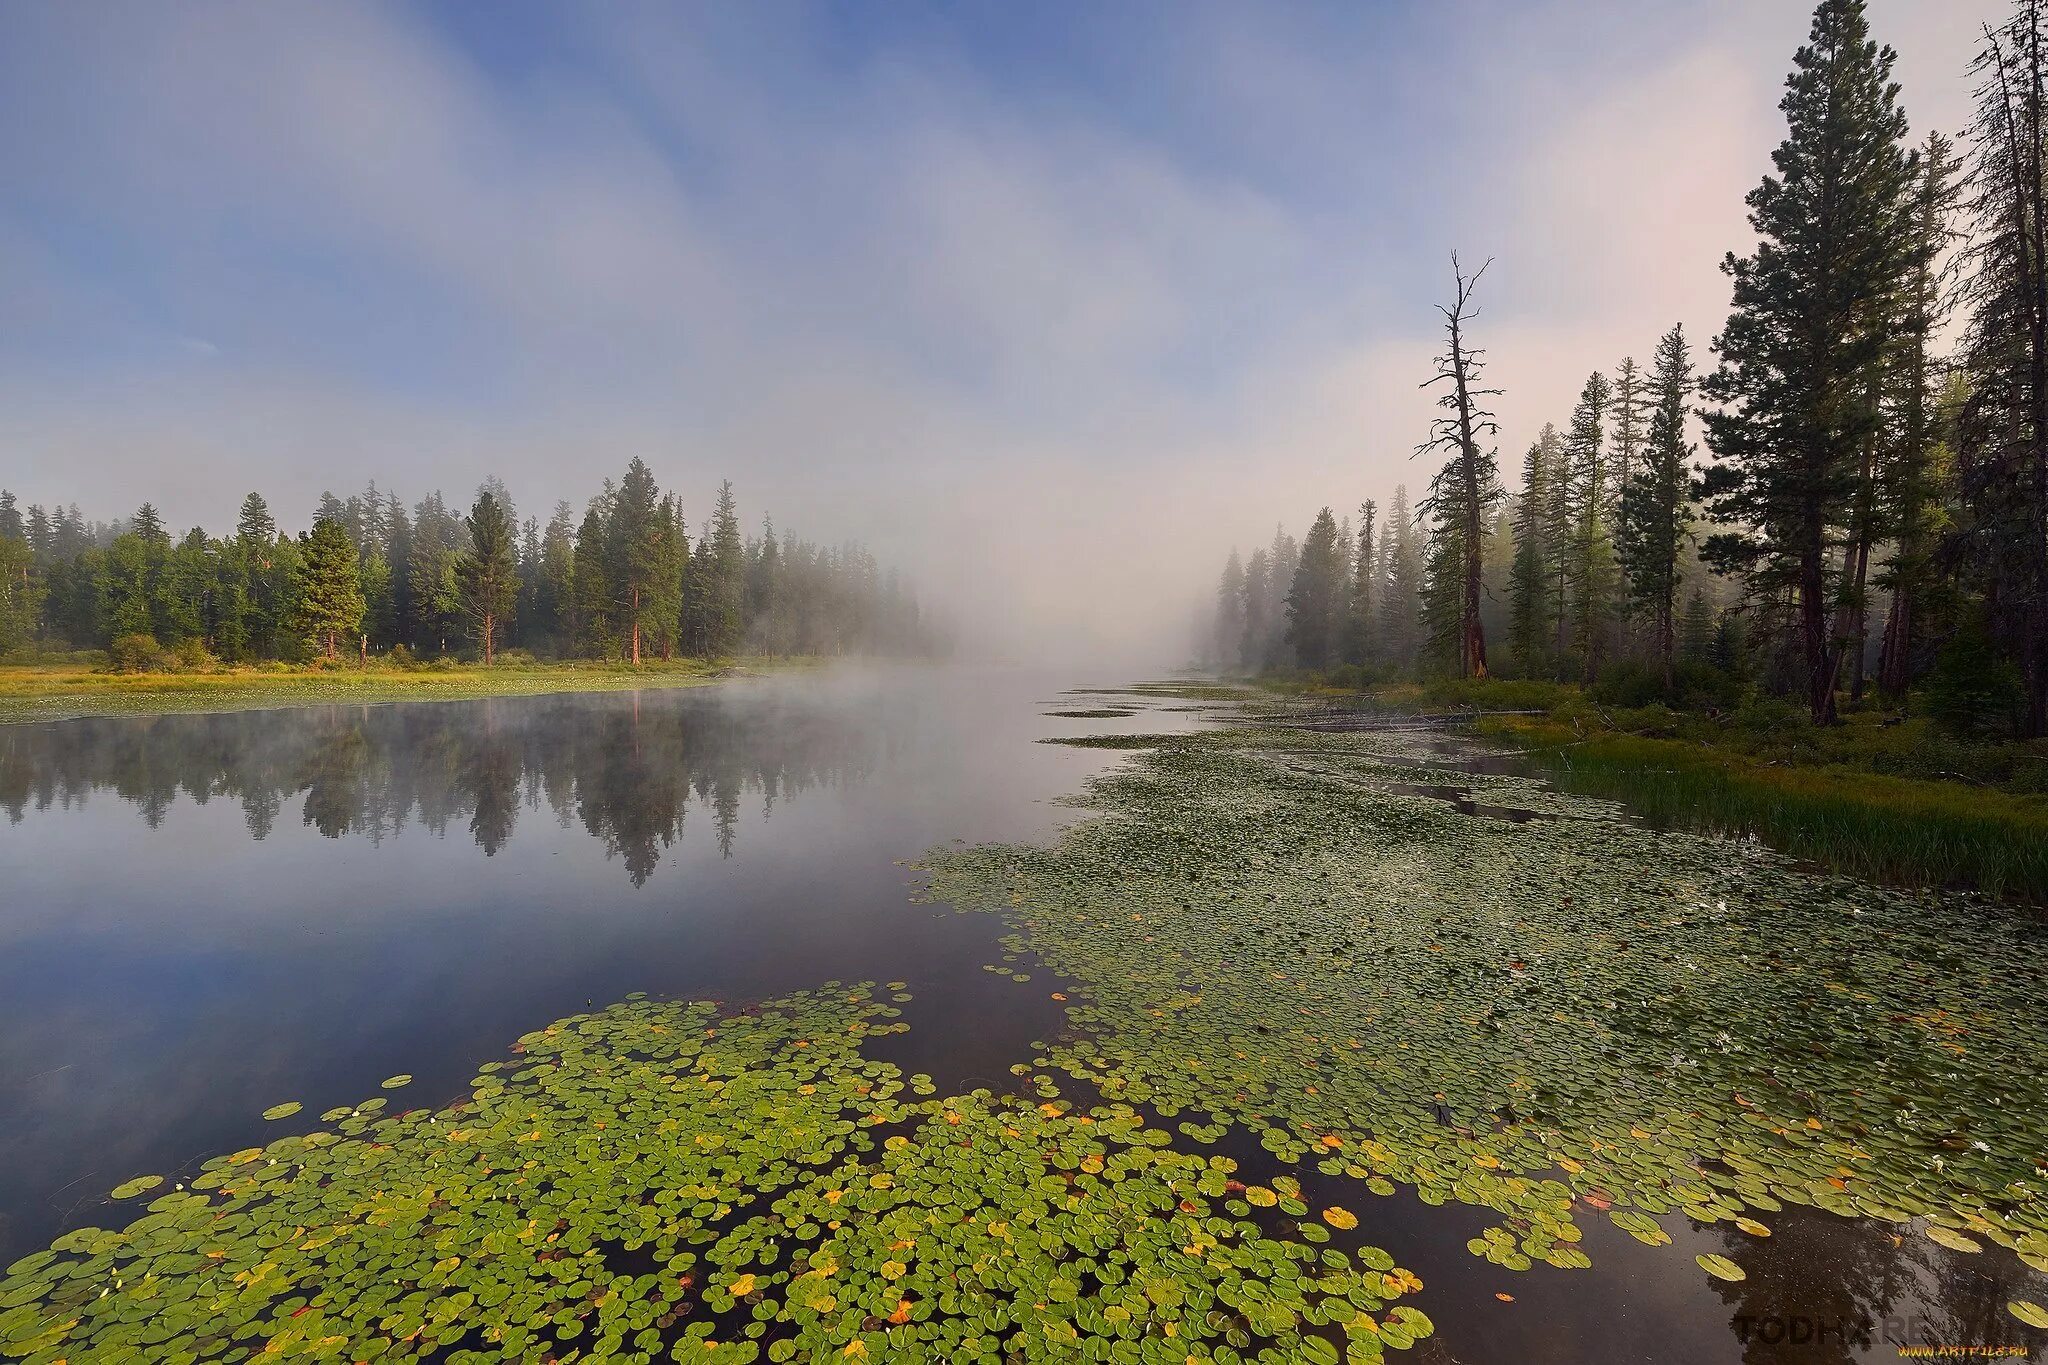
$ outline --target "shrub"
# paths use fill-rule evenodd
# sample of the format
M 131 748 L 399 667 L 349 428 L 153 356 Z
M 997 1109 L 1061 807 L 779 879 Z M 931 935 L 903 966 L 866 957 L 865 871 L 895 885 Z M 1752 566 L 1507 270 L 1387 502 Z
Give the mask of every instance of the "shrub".
M 1666 698 L 1661 671 L 1650 665 L 1634 660 L 1621 660 L 1608 665 L 1591 689 L 1592 697 L 1603 705 L 1628 708 L 1641 707 Z
M 520 666 L 531 666 L 539 662 L 531 650 L 521 647 L 500 649 L 495 652 L 495 660 L 498 664 Z
M 211 668 L 218 664 L 218 659 L 207 649 L 204 641 L 197 637 L 191 637 L 178 642 L 170 651 L 171 657 L 177 667 L 189 670 L 199 670 Z
M 1941 650 L 1925 685 L 1926 709 L 1937 725 L 1951 735 L 1969 739 L 2005 731 L 2017 709 L 2021 693 L 2019 675 L 2011 663 L 2000 656 L 1981 624 L 1971 623 Z
M 386 654 L 385 661 L 389 666 L 404 669 L 410 669 L 417 666 L 415 656 L 408 646 L 402 643 L 397 643 Z
M 1748 701 L 1734 713 L 1733 722 L 1738 729 L 1758 737 L 1783 740 L 1803 738 L 1812 728 L 1810 714 L 1804 706 L 1781 698 L 1760 697 Z
M 1658 700 L 1645 705 L 1614 710 L 1610 717 L 1613 728 L 1634 734 L 1661 737 L 1677 734 L 1680 717 L 1671 708 Z
M 115 638 L 110 645 L 109 654 L 113 669 L 120 672 L 142 672 L 161 668 L 167 663 L 163 650 L 153 635 L 142 633 L 134 633 Z

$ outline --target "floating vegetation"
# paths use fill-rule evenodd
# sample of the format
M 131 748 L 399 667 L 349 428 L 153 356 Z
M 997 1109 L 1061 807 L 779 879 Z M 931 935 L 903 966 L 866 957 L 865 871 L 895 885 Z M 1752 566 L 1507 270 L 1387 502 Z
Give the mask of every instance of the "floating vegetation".
M 1620 819 L 1615 803 L 1556 792 L 1531 779 L 1452 770 L 1440 735 L 1242 726 L 1167 738 L 1091 784 L 1082 802 L 1098 814 L 1067 829 L 1054 846 L 947 849 L 928 859 L 934 898 L 1005 913 L 1018 926 L 1010 942 L 1079 986 L 1071 1038 L 1041 1052 L 1032 1082 L 1041 1094 L 1075 1088 L 1172 1116 L 1197 1110 L 1196 1142 L 1238 1128 L 1272 1154 L 1384 1196 L 1410 1188 L 1426 1203 L 1462 1202 L 1500 1215 L 1470 1249 L 1503 1266 L 1586 1266 L 1579 1221 L 1599 1210 L 1641 1243 L 1667 1245 L 1666 1213 L 1768 1235 L 1763 1216 L 1793 1204 L 1941 1229 L 1940 1244 L 1993 1243 L 2048 1266 L 2048 1078 L 2037 1063 L 2048 1050 L 2048 930 L 2035 918 L 1983 901 L 1889 890 L 1811 874 L 1758 846 L 1646 829 Z M 1479 803 L 1572 818 L 1521 823 L 1473 818 L 1411 789 L 1456 782 Z
M 262 1112 L 262 1117 L 266 1120 L 274 1121 L 290 1117 L 301 1112 L 302 1104 L 298 1101 L 289 1101 L 269 1107 Z
M 1123 734 L 1119 735 L 1087 735 L 1041 738 L 1038 743 L 1084 748 L 1115 750 L 1132 750 L 1152 748 L 1167 741 L 1172 736 L 1160 734 Z
M 803 1361 L 1369 1362 L 1432 1333 L 1418 1279 L 1368 1239 L 1373 1199 L 1401 1193 L 1493 1211 L 1468 1250 L 1504 1270 L 1587 1267 L 1582 1220 L 1596 1214 L 1648 1247 L 1669 1247 L 1680 1215 L 1761 1238 L 1786 1204 L 1890 1221 L 1959 1256 L 1998 1246 L 2048 1271 L 2044 926 L 1996 906 L 1823 880 L 1762 849 L 1635 827 L 1612 803 L 1562 794 L 1529 779 L 1456 771 L 1436 736 L 1243 725 L 1167 738 L 1088 788 L 1096 814 L 1050 847 L 952 848 L 930 856 L 931 893 L 1011 925 L 992 975 L 1060 984 L 1071 1030 L 1013 1068 L 1015 1094 L 952 1094 L 863 1052 L 866 1040 L 898 1031 L 906 984 L 828 986 L 740 1011 L 636 998 L 529 1033 L 454 1106 L 390 1113 L 384 1094 L 326 1111 L 317 1127 L 208 1161 L 195 1175 L 134 1177 L 111 1194 L 150 1201 L 126 1227 L 74 1229 L 0 1277 L 0 1355 L 42 1365 L 112 1359 L 238 1360 L 268 1353 L 317 1359 Z M 1449 783 L 1492 805 L 1564 817 L 1526 823 L 1476 818 L 1417 791 Z M 1742 1282 L 1740 1251 L 1696 1257 L 1702 1276 Z M 2012 1299 L 2012 1316 L 2048 1329 L 2035 1299 Z
M 1401 1300 L 1421 1285 L 1380 1248 L 1274 1235 L 1243 1215 L 1230 1158 L 1184 1154 L 1133 1105 L 1110 1102 L 1088 1111 L 977 1092 L 939 1099 L 930 1080 L 862 1056 L 861 1040 L 904 1027 L 868 987 L 829 987 L 728 1016 L 709 1005 L 633 1001 L 561 1020 L 518 1041 L 513 1062 L 486 1064 L 460 1104 L 384 1117 L 382 1098 L 328 1113 L 333 1126 L 217 1158 L 122 1229 L 79 1228 L 13 1265 L 0 1282 L 0 1354 L 40 1364 L 104 1359 L 231 1360 L 271 1354 L 319 1359 L 1052 1361 L 1087 1354 L 1109 1360 L 1369 1361 L 1430 1333 L 1429 1317 Z M 128 1197 L 162 1183 L 148 1175 L 114 1191 Z
M 1138 713 L 1132 709 L 1110 708 L 1058 710 L 1046 712 L 1047 716 L 1060 718 L 1083 719 L 1106 719 L 1130 717 Z

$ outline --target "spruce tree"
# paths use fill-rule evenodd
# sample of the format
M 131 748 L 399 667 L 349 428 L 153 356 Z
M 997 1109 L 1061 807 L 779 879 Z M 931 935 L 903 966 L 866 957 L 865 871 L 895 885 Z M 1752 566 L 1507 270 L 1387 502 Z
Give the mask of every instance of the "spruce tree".
M 1691 527 L 1690 483 L 1693 448 L 1685 439 L 1692 380 L 1691 356 L 1681 326 L 1674 326 L 1658 343 L 1649 384 L 1652 406 L 1643 459 L 1622 490 L 1622 533 L 1618 547 L 1631 601 L 1649 623 L 1651 649 L 1668 691 L 1674 683 L 1675 606 L 1680 585 L 1679 561 Z
M 560 652 L 573 635 L 569 625 L 573 611 L 576 526 L 568 501 L 558 501 L 541 538 L 539 573 L 534 595 L 535 617 L 529 624 L 532 637 L 545 642 L 550 651 Z
M 1374 616 L 1377 606 L 1377 503 L 1368 498 L 1361 504 L 1359 533 L 1357 538 L 1352 576 L 1347 654 L 1350 661 L 1368 669 L 1374 665 L 1378 652 L 1374 635 Z
M 1895 303 L 1913 256 L 1908 204 L 1918 159 L 1902 147 L 1906 124 L 1891 77 L 1894 53 L 1870 40 L 1862 0 L 1821 0 L 1780 104 L 1789 132 L 1773 157 L 1777 170 L 1749 194 L 1750 222 L 1759 239 L 1754 255 L 1723 262 L 1733 284 L 1733 311 L 1716 345 L 1722 363 L 1704 387 L 1721 406 L 1705 415 L 1712 463 L 1703 482 L 1709 512 L 1728 529 L 1711 537 L 1705 550 L 1716 566 L 1744 575 L 1754 598 L 1792 594 L 1810 714 L 1817 724 L 1833 720 L 1842 646 L 1833 617 L 1842 597 L 1843 576 L 1835 549 L 1857 488 L 1858 470 L 1880 416 L 1873 398 L 1895 318 Z
M 611 583 L 609 492 L 593 498 L 579 526 L 573 549 L 571 583 L 574 591 L 569 610 L 568 632 L 577 649 L 587 656 L 602 657 L 612 653 L 617 637 L 614 625 L 617 596 Z
M 302 539 L 297 572 L 295 618 L 300 629 L 329 660 L 337 657 L 339 640 L 354 635 L 360 627 L 365 607 L 359 580 L 359 557 L 343 523 L 334 517 L 321 517 Z
M 641 661 L 643 640 L 650 626 L 658 621 L 664 598 L 658 583 L 669 562 L 662 505 L 652 472 L 637 456 L 629 464 L 612 503 L 610 521 L 610 574 L 619 628 L 629 644 L 629 659 L 637 666 Z
M 1390 665 L 1403 672 L 1412 672 L 1418 664 L 1422 639 L 1422 602 L 1425 566 L 1405 485 L 1397 485 L 1386 532 L 1385 568 L 1381 577 L 1386 586 L 1381 635 L 1386 642 Z
M 1596 371 L 1585 382 L 1566 441 L 1565 501 L 1571 522 L 1570 539 L 1564 550 L 1572 647 L 1578 652 L 1586 682 L 1593 681 L 1598 672 L 1616 587 L 1614 552 L 1610 530 L 1610 489 L 1604 427 L 1613 396 L 1605 375 Z
M 1525 454 L 1520 495 L 1514 505 L 1512 527 L 1515 550 L 1509 581 L 1509 643 L 1521 674 L 1532 678 L 1547 672 L 1552 633 L 1559 613 L 1554 580 L 1562 550 L 1552 539 L 1558 482 L 1562 477 L 1562 441 L 1553 425 L 1547 424 Z
M 1227 668 L 1239 666 L 1244 624 L 1245 571 L 1238 550 L 1232 548 L 1218 585 L 1210 651 L 1211 656 L 1218 665 Z
M 709 525 L 703 536 L 711 547 L 706 569 L 710 579 L 705 586 L 704 646 L 707 657 L 729 657 L 738 653 L 744 639 L 743 609 L 745 585 L 744 547 L 731 482 L 722 481 Z
M 1330 507 L 1324 507 L 1316 516 L 1302 546 L 1287 598 L 1287 638 L 1293 648 L 1295 662 L 1303 669 L 1315 671 L 1326 669 L 1335 661 L 1344 596 L 1344 564 L 1338 548 L 1338 528 Z
M 463 611 L 471 624 L 487 665 L 494 662 L 496 645 L 516 606 L 519 585 L 518 567 L 514 551 L 514 527 L 506 508 L 489 486 L 482 488 L 467 518 L 469 543 L 457 558 L 456 578 Z
M 1240 665 L 1253 673 L 1264 667 L 1264 657 L 1270 584 L 1272 577 L 1270 554 L 1264 547 L 1253 552 L 1246 564 L 1244 594 L 1243 633 L 1238 650 Z

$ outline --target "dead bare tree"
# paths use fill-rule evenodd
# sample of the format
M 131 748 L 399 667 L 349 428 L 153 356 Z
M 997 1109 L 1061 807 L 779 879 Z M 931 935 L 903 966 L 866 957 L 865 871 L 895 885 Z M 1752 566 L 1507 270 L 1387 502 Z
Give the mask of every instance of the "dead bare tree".
M 1481 450 L 1480 438 L 1497 436 L 1497 422 L 1480 401 L 1501 392 L 1481 385 L 1484 351 L 1470 346 L 1465 329 L 1479 314 L 1471 299 L 1478 282 L 1491 263 L 1491 257 L 1468 279 L 1453 251 L 1454 304 L 1437 306 L 1446 319 L 1447 350 L 1436 358 L 1436 372 L 1421 387 L 1449 384 L 1437 401 L 1444 414 L 1433 421 L 1428 439 L 1416 448 L 1415 455 L 1441 450 L 1451 452 L 1448 462 L 1432 479 L 1429 496 L 1420 507 L 1436 519 L 1441 533 L 1455 535 L 1462 566 L 1458 657 L 1461 676 L 1486 677 L 1487 669 L 1484 633 L 1480 615 L 1484 518 L 1500 494 L 1494 450 Z

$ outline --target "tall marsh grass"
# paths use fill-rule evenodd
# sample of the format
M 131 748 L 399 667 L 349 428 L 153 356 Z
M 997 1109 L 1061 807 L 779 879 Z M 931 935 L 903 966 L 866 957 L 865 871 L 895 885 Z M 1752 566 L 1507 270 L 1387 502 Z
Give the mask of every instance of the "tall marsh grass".
M 1839 767 L 1771 763 L 1672 740 L 1604 734 L 1580 741 L 1556 726 L 1493 727 L 1496 733 L 1519 733 L 1535 742 L 1528 757 L 1565 790 L 1617 800 L 1657 827 L 1757 837 L 1770 846 L 1837 871 L 1872 880 L 1979 891 L 2009 900 L 2048 904 L 2048 798 L 1989 789 L 1959 782 L 1910 778 Z

